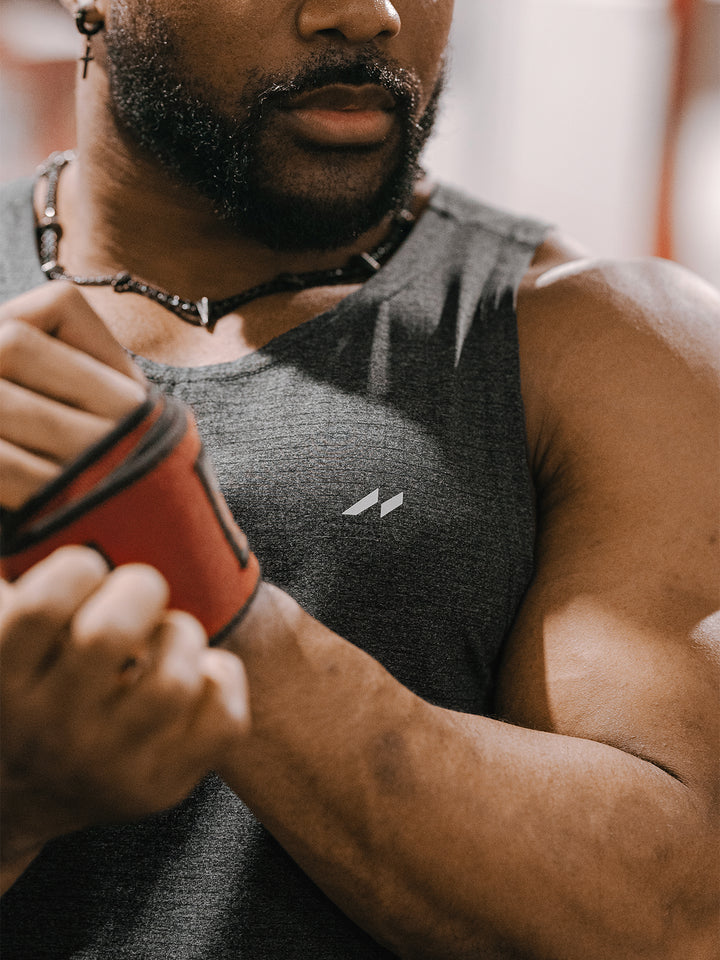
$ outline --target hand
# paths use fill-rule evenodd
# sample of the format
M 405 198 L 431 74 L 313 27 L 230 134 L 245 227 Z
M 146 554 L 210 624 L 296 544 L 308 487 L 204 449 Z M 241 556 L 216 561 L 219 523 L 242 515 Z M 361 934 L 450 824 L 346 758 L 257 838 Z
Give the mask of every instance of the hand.
M 0 427 L 0 506 L 16 510 L 144 400 L 146 388 L 143 376 L 76 288 L 62 281 L 45 285 L 0 307 Z
M 11 585 L 3 583 L 0 595 L 0 640 L 3 669 L 0 687 L 4 707 L 0 751 L 2 760 L 3 864 L 11 864 L 38 850 L 51 838 L 93 824 L 139 818 L 169 807 L 182 800 L 205 773 L 222 765 L 228 751 L 237 752 L 249 725 L 245 672 L 239 659 L 228 652 L 208 648 L 202 626 L 187 614 L 167 610 L 167 584 L 153 568 L 139 565 L 124 566 L 109 574 L 102 557 L 90 549 L 69 546 L 55 552 Z

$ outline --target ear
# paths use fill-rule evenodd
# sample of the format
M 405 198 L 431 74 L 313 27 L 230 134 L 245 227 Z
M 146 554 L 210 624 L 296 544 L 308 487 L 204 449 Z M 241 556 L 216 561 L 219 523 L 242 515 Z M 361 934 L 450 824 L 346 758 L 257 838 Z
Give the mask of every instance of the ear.
M 86 11 L 88 23 L 99 22 L 105 19 L 108 5 L 107 0 L 59 0 L 63 7 L 75 18 L 78 11 L 82 9 Z

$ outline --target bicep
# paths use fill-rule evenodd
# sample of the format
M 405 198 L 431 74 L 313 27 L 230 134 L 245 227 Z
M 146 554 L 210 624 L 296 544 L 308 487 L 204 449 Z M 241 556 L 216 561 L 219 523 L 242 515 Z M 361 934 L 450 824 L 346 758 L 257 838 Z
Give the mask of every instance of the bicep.
M 653 763 L 700 792 L 708 802 L 719 798 L 716 771 L 720 728 L 718 724 L 718 690 L 720 686 L 720 618 L 699 608 L 667 618 L 662 625 L 632 612 L 630 592 L 605 593 L 596 587 L 558 584 L 548 585 L 541 579 L 532 587 L 510 640 L 502 667 L 496 709 L 502 718 L 517 725 L 604 743 Z
M 510 723 L 606 743 L 654 763 L 700 791 L 708 801 L 717 799 L 718 691 L 720 687 L 720 649 L 718 520 L 720 513 L 717 377 L 705 362 L 710 353 L 699 351 L 697 364 L 686 350 L 641 320 L 605 311 L 554 375 L 545 400 L 547 437 L 542 457 L 536 575 L 510 637 L 499 677 L 497 713 Z

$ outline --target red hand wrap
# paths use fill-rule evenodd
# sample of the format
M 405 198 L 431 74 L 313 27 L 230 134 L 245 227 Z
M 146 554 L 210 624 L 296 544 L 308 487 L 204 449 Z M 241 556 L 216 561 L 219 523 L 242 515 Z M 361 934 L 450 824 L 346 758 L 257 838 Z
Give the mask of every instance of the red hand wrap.
M 153 393 L 146 403 L 17 511 L 2 511 L 0 533 L 0 574 L 11 581 L 61 545 L 80 544 L 96 548 L 112 566 L 133 562 L 149 563 L 166 577 L 171 589 L 171 606 L 195 614 L 213 641 L 238 621 L 250 603 L 260 580 L 260 568 L 243 532 L 236 525 L 205 460 L 192 412 L 178 401 Z

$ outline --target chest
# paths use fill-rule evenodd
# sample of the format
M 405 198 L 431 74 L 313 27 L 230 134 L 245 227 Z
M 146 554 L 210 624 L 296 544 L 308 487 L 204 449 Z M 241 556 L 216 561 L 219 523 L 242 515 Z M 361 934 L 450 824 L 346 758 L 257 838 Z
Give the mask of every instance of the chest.
M 192 368 L 236 361 L 251 354 L 271 341 L 328 310 L 355 291 L 357 286 L 342 286 L 313 288 L 303 291 L 264 297 L 248 304 L 241 310 L 221 318 L 212 332 L 187 322 L 153 301 L 136 296 L 119 295 L 107 288 L 85 288 L 84 295 L 118 341 L 131 352 L 155 362 L 178 367 Z
M 459 709 L 481 710 L 487 698 L 495 659 L 529 580 L 532 564 L 533 534 L 532 496 L 524 467 L 523 435 L 478 386 L 470 409 L 464 392 L 440 378 L 430 390 L 426 374 L 403 378 L 403 390 L 392 396 L 375 396 L 370 386 L 347 376 L 322 378 L 297 364 L 280 363 L 251 376 L 227 380 L 202 391 L 179 386 L 174 391 L 194 407 L 202 436 L 225 498 L 260 559 L 265 578 L 285 589 L 315 617 L 371 654 L 420 696 Z

